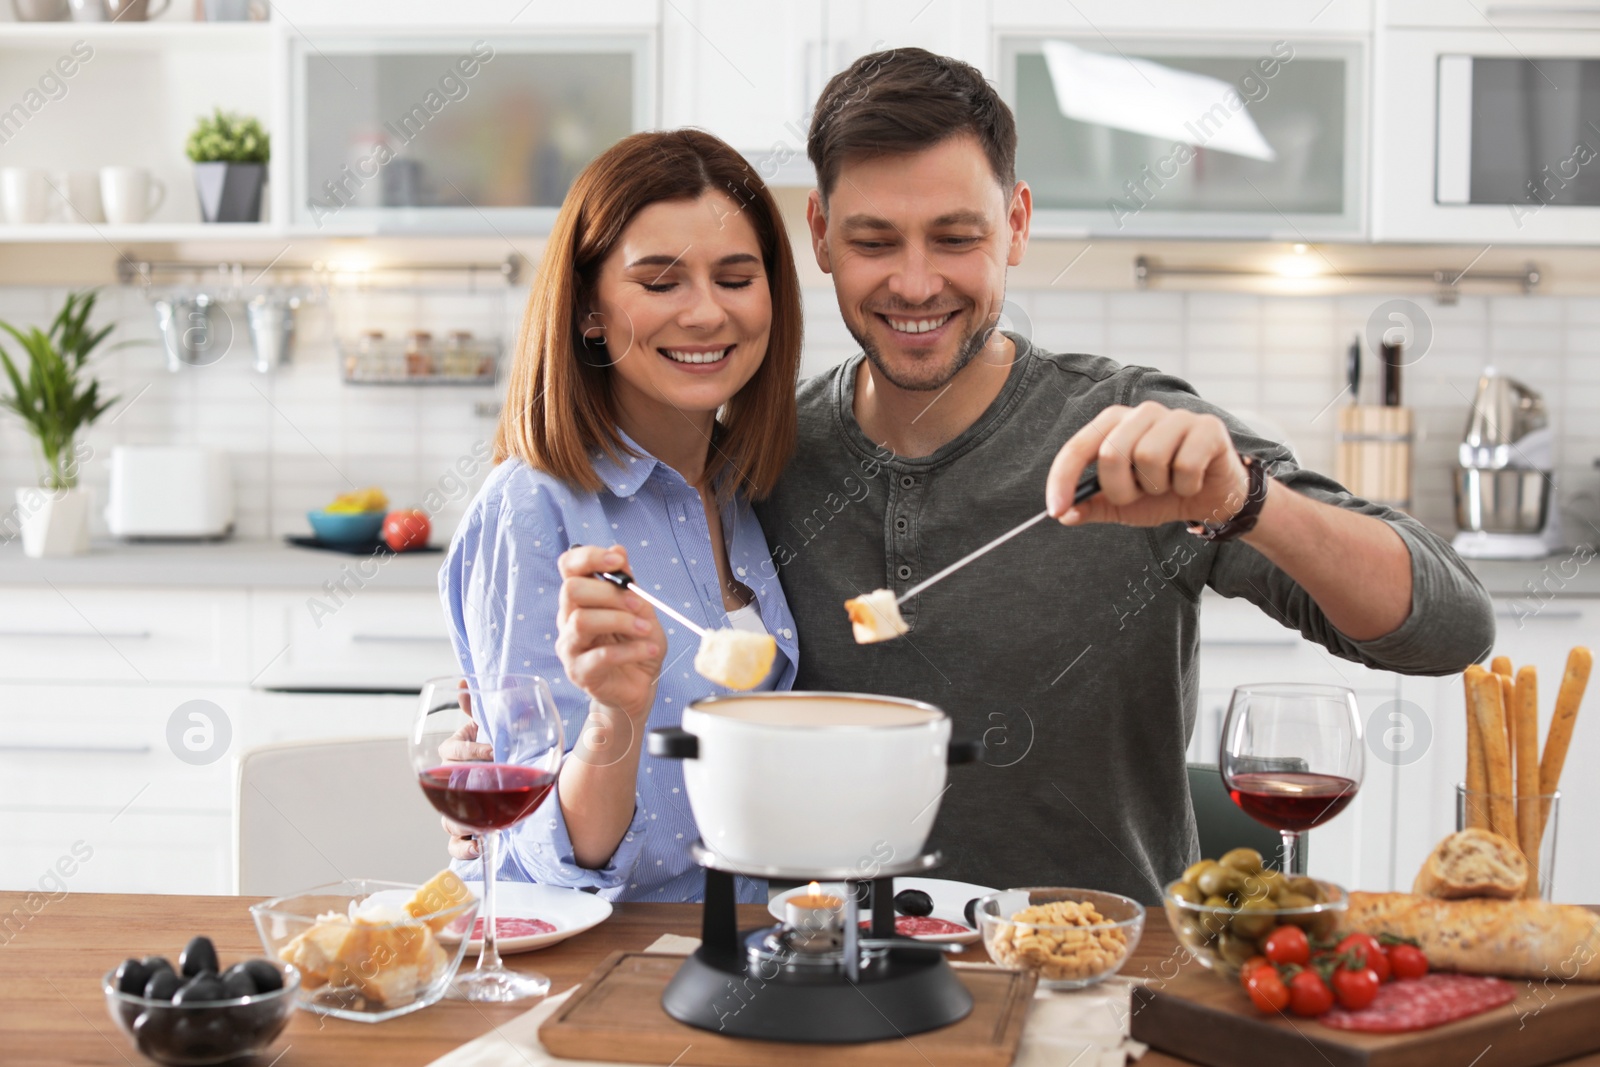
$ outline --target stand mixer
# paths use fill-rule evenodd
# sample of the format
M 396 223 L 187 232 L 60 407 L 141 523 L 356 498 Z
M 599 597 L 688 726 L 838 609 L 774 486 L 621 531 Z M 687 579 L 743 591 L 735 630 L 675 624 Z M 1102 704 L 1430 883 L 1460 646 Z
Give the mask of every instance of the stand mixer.
M 1553 434 L 1542 397 L 1535 390 L 1490 368 L 1482 374 L 1459 450 L 1454 482 L 1457 525 L 1460 529 L 1452 545 L 1462 557 L 1490 559 L 1539 559 L 1560 548 L 1561 537 L 1553 471 Z

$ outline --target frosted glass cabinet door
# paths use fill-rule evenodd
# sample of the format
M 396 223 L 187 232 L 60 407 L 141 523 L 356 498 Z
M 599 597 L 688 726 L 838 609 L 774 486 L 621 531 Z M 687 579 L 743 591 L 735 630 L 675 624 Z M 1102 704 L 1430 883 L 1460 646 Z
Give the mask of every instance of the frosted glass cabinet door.
M 647 35 L 626 33 L 574 36 L 495 33 L 454 37 L 431 34 L 346 35 L 330 32 L 292 41 L 295 223 L 322 232 L 545 232 L 575 175 L 600 152 L 625 135 L 653 125 L 653 47 Z
M 1001 88 L 1019 121 L 1018 173 L 1033 189 L 1038 232 L 1057 235 L 1258 237 L 1294 240 L 1361 235 L 1364 225 L 1365 45 L 1358 41 L 1122 39 L 1022 36 L 1000 38 Z

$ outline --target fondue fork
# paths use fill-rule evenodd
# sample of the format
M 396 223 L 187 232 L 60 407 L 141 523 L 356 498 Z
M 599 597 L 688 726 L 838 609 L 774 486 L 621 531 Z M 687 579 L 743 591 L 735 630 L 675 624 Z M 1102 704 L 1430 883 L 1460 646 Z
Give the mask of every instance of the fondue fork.
M 618 572 L 601 572 L 594 575 L 623 589 L 630 589 L 649 604 L 688 628 L 698 636 L 704 638 L 708 632 L 706 628 L 690 620 L 658 598 L 644 591 L 631 576 Z
M 896 605 L 904 604 L 908 600 L 1002 544 L 1050 516 L 1048 510 L 1044 510 L 917 584 L 896 598 Z M 1072 504 L 1077 506 L 1101 490 L 1097 475 L 1091 474 L 1080 482 L 1074 494 Z

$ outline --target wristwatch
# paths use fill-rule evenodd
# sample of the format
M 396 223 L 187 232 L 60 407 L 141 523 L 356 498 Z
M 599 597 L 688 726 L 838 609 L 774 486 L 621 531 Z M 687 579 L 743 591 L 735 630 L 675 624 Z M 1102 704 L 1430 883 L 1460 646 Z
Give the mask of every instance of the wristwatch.
M 1244 503 L 1231 518 L 1223 522 L 1195 520 L 1186 527 L 1189 532 L 1208 542 L 1219 542 L 1233 540 L 1253 530 L 1257 523 L 1267 494 L 1267 476 L 1265 467 L 1253 456 L 1241 454 L 1240 458 L 1247 475 L 1247 489 Z

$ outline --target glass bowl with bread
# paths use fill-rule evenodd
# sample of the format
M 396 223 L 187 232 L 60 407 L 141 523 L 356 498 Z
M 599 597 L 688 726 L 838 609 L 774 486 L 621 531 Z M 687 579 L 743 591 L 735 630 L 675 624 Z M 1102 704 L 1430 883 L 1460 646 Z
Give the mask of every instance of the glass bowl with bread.
M 990 958 L 1002 967 L 1035 972 L 1040 987 L 1059 990 L 1079 989 L 1095 984 L 1117 973 L 1138 945 L 1146 916 L 1144 907 L 1128 897 L 1103 891 L 1060 887 L 1031 887 L 1004 890 L 978 899 L 972 909 Z
M 1262 952 L 1262 942 L 1280 925 L 1301 926 L 1311 938 L 1325 938 L 1332 934 L 1349 903 L 1345 890 L 1333 883 L 1302 876 L 1291 876 L 1264 866 L 1260 853 L 1252 849 L 1242 848 L 1225 853 L 1220 859 L 1204 859 L 1187 868 L 1182 877 L 1167 886 L 1162 897 L 1167 918 L 1180 943 L 1210 969 L 1233 979 L 1247 959 Z
M 293 965 L 301 975 L 296 1004 L 313 1012 L 357 1021 L 379 1022 L 428 1007 L 443 997 L 466 951 L 469 938 L 461 935 L 472 929 L 480 901 L 449 868 L 420 886 L 355 878 L 256 904 L 250 910 L 268 958 Z

